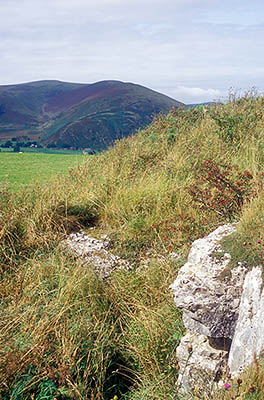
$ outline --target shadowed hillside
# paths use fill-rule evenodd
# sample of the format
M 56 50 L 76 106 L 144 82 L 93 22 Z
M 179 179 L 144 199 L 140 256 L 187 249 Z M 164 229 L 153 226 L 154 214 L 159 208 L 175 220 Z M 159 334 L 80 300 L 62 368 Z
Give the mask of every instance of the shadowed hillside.
M 173 107 L 179 107 L 182 103 L 139 85 L 114 81 L 105 81 L 92 84 L 80 84 L 55 81 L 41 81 L 24 84 L 0 86 L 0 140 L 16 137 L 26 136 L 32 139 L 36 139 L 45 145 L 60 147 L 88 147 L 98 151 L 110 145 L 117 139 L 127 136 L 138 129 L 143 127 L 150 123 L 154 115 L 161 112 L 166 113 Z

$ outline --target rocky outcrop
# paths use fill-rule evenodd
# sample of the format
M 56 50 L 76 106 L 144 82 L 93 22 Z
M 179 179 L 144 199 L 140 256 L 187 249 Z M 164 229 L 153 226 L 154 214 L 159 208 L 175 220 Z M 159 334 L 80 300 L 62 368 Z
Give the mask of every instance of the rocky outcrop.
M 70 234 L 67 238 L 64 243 L 68 249 L 70 249 L 76 256 L 80 258 L 81 262 L 85 265 L 92 267 L 101 277 L 105 278 L 109 277 L 112 272 L 117 269 L 124 269 L 128 271 L 132 268 L 128 262 L 113 254 L 109 252 L 110 243 L 109 239 L 106 235 L 102 235 L 102 241 L 88 235 L 82 231 L 78 231 L 80 232 Z
M 180 270 L 177 278 L 171 286 L 173 292 L 176 305 L 183 310 L 183 318 L 186 328 L 196 333 L 215 338 L 233 338 L 235 324 L 238 316 L 238 311 L 245 272 L 245 268 L 240 265 L 231 271 L 227 271 L 231 256 L 228 254 L 221 253 L 219 241 L 224 237 L 233 233 L 235 229 L 234 225 L 229 224 L 220 227 L 205 238 L 196 240 L 193 244 L 189 254 L 187 262 Z
M 230 267 L 231 256 L 221 249 L 220 242 L 222 238 L 233 233 L 235 229 L 235 224 L 228 224 L 220 227 L 206 237 L 195 241 L 190 251 L 187 262 L 179 271 L 177 278 L 171 286 L 176 304 L 183 312 L 183 320 L 188 331 L 182 340 L 177 352 L 180 368 L 180 376 L 181 384 L 186 390 L 199 381 L 199 376 L 210 376 L 212 381 L 218 381 L 228 367 L 233 376 L 237 375 L 243 367 L 247 365 L 253 360 L 254 354 L 259 354 L 264 347 L 263 333 L 264 329 L 264 320 L 260 317 L 264 311 L 264 296 L 262 290 L 261 267 L 248 272 L 240 262 L 234 268 Z M 187 353 L 191 346 L 192 350 Z
M 226 367 L 228 355 L 227 351 L 215 348 L 210 345 L 209 338 L 203 335 L 199 335 L 189 332 L 182 338 L 180 345 L 177 348 L 176 353 L 180 369 L 179 371 L 178 384 L 182 391 L 187 392 L 195 390 L 196 394 L 202 387 L 203 392 L 210 391 L 215 382 L 219 380 Z
M 228 365 L 233 376 L 237 376 L 242 371 L 244 367 L 248 365 L 253 361 L 254 357 L 258 356 L 264 350 L 264 295 L 262 275 L 262 267 L 256 267 L 247 273 L 245 278 L 239 310 L 239 314 L 229 356 Z

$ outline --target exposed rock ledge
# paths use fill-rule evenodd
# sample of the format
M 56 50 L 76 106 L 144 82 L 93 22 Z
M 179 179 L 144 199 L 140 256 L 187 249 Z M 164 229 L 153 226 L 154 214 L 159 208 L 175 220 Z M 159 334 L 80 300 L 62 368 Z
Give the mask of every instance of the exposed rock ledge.
M 78 257 L 79 257 L 83 264 L 90 266 L 98 273 L 101 277 L 106 278 L 116 269 L 120 269 L 131 270 L 131 266 L 128 262 L 113 254 L 109 253 L 109 239 L 106 235 L 102 235 L 102 240 L 96 239 L 86 234 L 82 231 L 78 231 L 80 232 L 70 234 L 65 241 L 65 245 Z
M 183 320 L 188 331 L 182 340 L 177 350 L 177 355 L 180 367 L 179 382 L 183 390 L 187 391 L 196 386 L 203 379 L 217 382 L 224 373 L 228 370 L 233 377 L 238 375 L 242 369 L 253 361 L 254 353 L 258 356 L 264 348 L 264 313 L 264 295 L 262 287 L 262 267 L 254 268 L 248 273 L 241 262 L 226 275 L 231 258 L 230 254 L 221 254 L 220 240 L 224 237 L 231 234 L 235 231 L 235 224 L 228 224 L 220 227 L 206 237 L 195 241 L 190 251 L 187 262 L 179 271 L 177 278 L 171 286 L 177 306 L 183 310 Z

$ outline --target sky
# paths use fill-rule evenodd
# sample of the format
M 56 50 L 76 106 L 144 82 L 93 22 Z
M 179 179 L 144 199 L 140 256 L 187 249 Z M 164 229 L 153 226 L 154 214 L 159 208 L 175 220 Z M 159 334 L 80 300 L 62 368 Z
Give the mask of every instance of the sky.
M 242 94 L 254 87 L 262 93 L 264 86 L 264 0 L 258 0 L 15 0 L 0 0 L 0 85 L 51 79 L 69 82 L 90 83 L 109 79 L 137 83 L 167 95 L 186 104 L 225 99 L 231 89 Z

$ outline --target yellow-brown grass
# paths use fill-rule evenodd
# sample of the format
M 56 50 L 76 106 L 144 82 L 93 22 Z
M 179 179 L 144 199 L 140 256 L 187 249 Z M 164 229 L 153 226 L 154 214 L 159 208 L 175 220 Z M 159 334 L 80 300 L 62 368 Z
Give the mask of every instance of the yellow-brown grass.
M 237 235 L 232 242 L 240 258 L 247 258 L 244 242 L 253 243 L 258 252 L 258 263 L 264 254 L 257 240 L 264 238 L 262 219 L 263 191 L 264 98 L 247 97 L 217 107 L 171 111 L 167 116 L 158 116 L 150 126 L 129 139 L 123 139 L 105 153 L 92 157 L 49 185 L 37 185 L 14 193 L 6 187 L 1 189 L 0 208 L 1 317 L 0 322 L 0 392 L 3 399 L 96 399 L 110 400 L 116 395 L 119 399 L 172 399 L 176 395 L 177 363 L 173 353 L 183 331 L 180 314 L 174 305 L 168 287 L 172 283 L 183 260 L 172 261 L 169 256 L 170 251 L 177 251 L 184 258 L 192 241 L 227 221 L 240 221 Z M 106 282 L 99 279 L 90 268 L 85 268 L 65 252 L 59 243 L 68 231 L 95 225 L 94 233 L 109 233 L 112 243 L 112 249 L 135 264 L 135 270 L 128 273 L 118 271 Z M 149 268 L 136 269 L 141 261 L 153 255 Z M 213 166 L 217 180 L 207 171 L 208 165 Z

